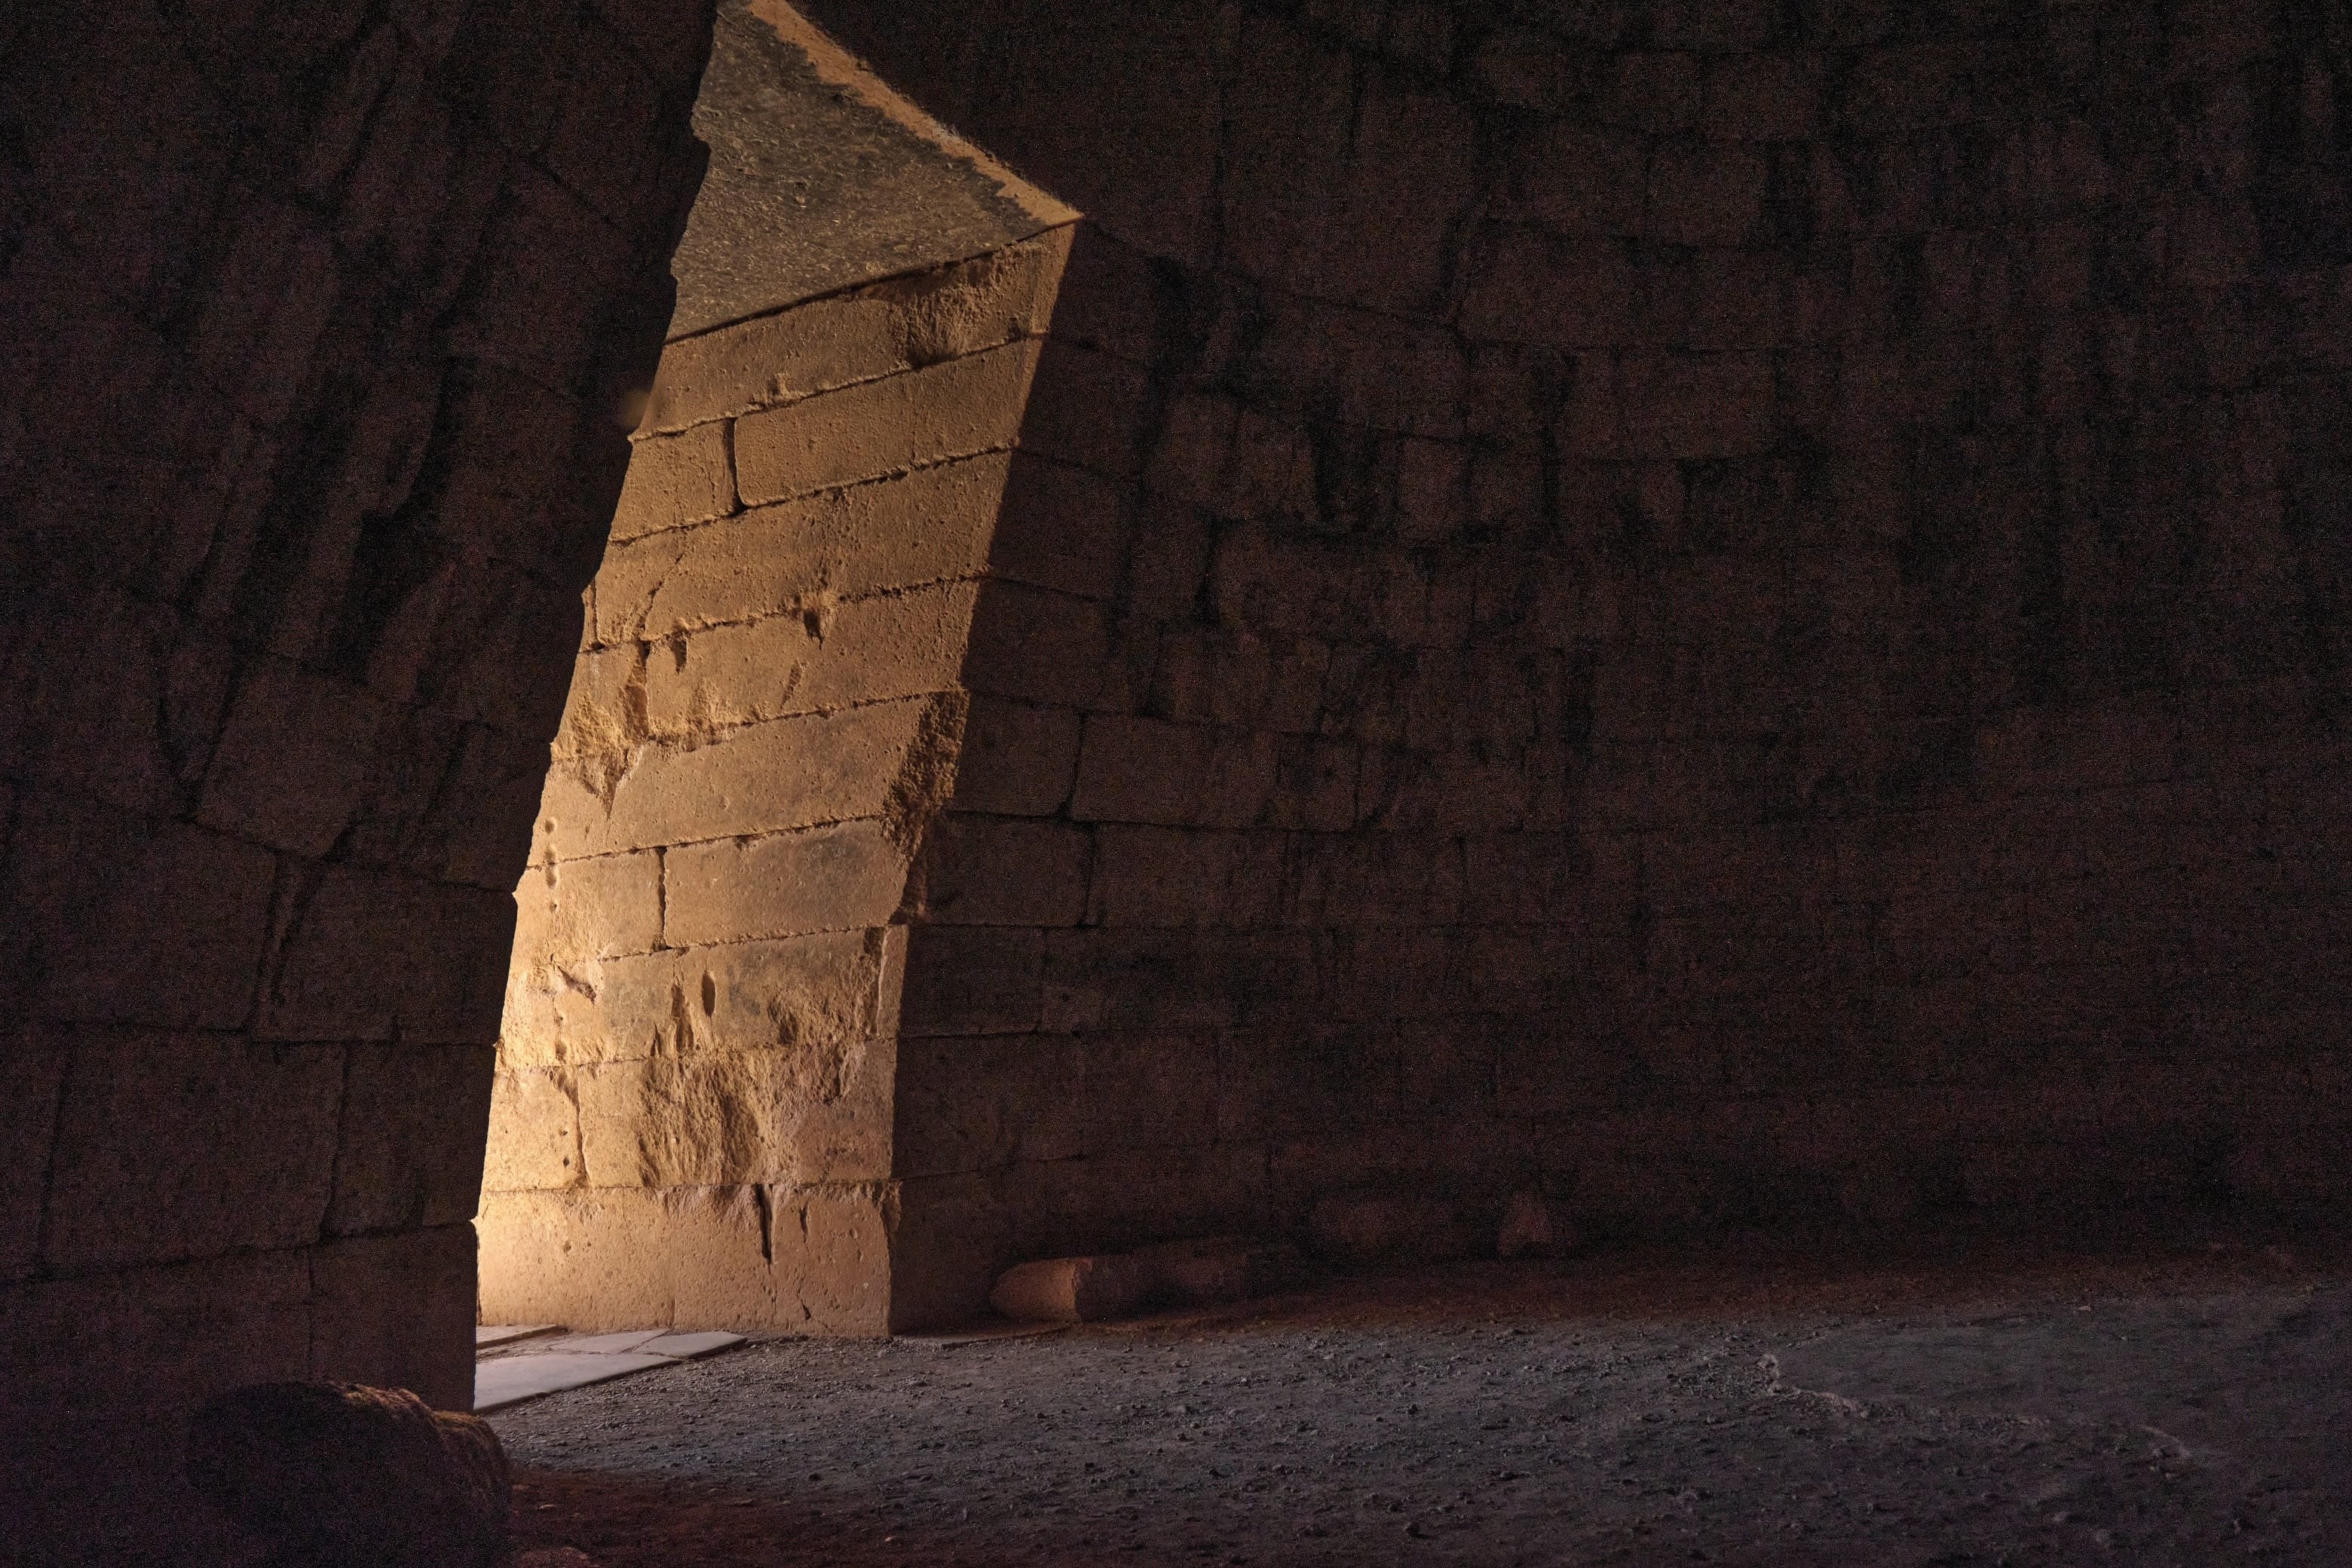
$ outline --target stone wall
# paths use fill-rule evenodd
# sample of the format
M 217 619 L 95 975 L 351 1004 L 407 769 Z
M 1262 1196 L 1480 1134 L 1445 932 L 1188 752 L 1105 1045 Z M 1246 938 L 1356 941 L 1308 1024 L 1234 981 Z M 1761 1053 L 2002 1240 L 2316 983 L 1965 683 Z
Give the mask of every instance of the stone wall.
M 0 1559 L 37 1563 L 194 1561 L 204 1516 L 178 1478 L 178 1435 L 193 1403 L 227 1384 L 306 1375 L 411 1386 L 444 1407 L 469 1403 L 477 1182 L 512 906 L 587 583 L 624 475 L 632 392 L 646 384 L 672 304 L 666 266 L 701 171 L 687 121 L 710 26 L 704 4 L 164 5 L 121 6 L 11 6 L 0 19 Z
M 670 343 L 635 447 L 524 879 L 482 1215 L 485 1318 L 614 1327 L 662 1323 L 875 1333 L 889 1328 L 898 1204 L 893 1156 L 898 1010 L 912 863 L 954 778 L 971 707 L 958 680 L 1024 405 L 1068 238 L 1063 228 L 966 261 L 822 298 Z
M 808 8 L 899 86 L 1086 212 L 1022 441 L 1043 463 L 1008 498 L 963 679 L 992 742 L 968 749 L 908 945 L 897 1113 L 908 1225 L 934 1224 L 950 1307 L 999 1258 L 1233 1224 L 1290 1227 L 1318 1194 L 1368 1186 L 1446 1191 L 1478 1214 L 1517 1185 L 1544 1186 L 1596 1226 L 1651 1234 L 1711 1221 L 2233 1194 L 2265 1200 L 2341 1194 L 2352 1103 L 2344 998 L 2347 552 L 2352 534 L 2352 38 L 2339 9 L 2297 0 L 2250 5 L 1223 4 L 815 2 Z

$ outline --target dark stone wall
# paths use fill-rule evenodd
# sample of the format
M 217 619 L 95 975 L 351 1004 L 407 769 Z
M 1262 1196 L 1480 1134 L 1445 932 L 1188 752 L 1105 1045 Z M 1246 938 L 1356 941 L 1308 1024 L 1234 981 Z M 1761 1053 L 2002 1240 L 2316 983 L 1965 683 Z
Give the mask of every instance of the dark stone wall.
M 1638 1231 L 1845 1208 L 1874 1221 L 1921 1208 L 2339 1193 L 2352 1100 L 2345 1038 L 2347 626 L 2352 578 L 2352 21 L 2321 3 L 1272 4 L 817 0 L 811 12 L 935 112 L 1087 214 L 1040 373 L 965 676 L 976 695 L 952 831 L 936 836 L 932 885 L 992 890 L 933 904 L 910 936 L 899 1089 L 908 1220 L 982 1259 L 1235 1223 L 1292 1224 L 1318 1194 L 1363 1185 L 1450 1191 L 1474 1212 L 1536 1185 L 1598 1227 Z
M 666 267 L 701 170 L 687 121 L 709 33 L 709 5 L 510 0 L 167 5 L 9 7 L 0 21 L 0 1558 L 30 1562 L 193 1561 L 204 1516 L 177 1479 L 179 1432 L 191 1404 L 220 1386 L 312 1375 L 413 1387 L 443 1407 L 469 1403 L 476 1193 L 517 880 L 593 571 L 672 300 Z

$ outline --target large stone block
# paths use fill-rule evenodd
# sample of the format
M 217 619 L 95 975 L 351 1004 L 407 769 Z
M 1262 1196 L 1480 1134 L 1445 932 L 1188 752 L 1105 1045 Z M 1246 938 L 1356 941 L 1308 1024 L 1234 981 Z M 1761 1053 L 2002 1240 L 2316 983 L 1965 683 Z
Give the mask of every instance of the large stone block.
M 611 536 L 623 541 L 727 516 L 738 508 L 727 425 L 716 421 L 675 434 L 646 437 L 635 444 Z
M 178 1433 L 202 1401 L 230 1387 L 309 1376 L 309 1341 L 313 1308 L 309 1253 L 281 1250 L 0 1288 L 0 1386 L 8 1390 L 8 1421 L 0 1422 L 0 1509 L 10 1522 L 10 1547 L 38 1549 L 27 1561 L 97 1564 L 126 1561 L 202 1561 L 215 1543 L 205 1537 L 209 1514 L 184 1479 L 177 1442 L 158 1442 L 158 1433 Z
M 561 1068 L 499 1071 L 494 1079 L 481 1187 L 486 1192 L 564 1189 L 579 1185 L 583 1178 L 579 1112 L 570 1072 Z
M 733 438 L 737 487 L 747 505 L 769 503 L 902 473 L 919 467 L 1010 447 L 1018 431 L 1037 356 L 1033 345 L 1017 343 L 743 416 L 735 421 Z
M 799 304 L 781 312 L 677 341 L 665 350 L 645 423 L 647 431 L 671 431 L 894 375 L 1044 333 L 1069 237 L 1066 228 L 970 260 Z
M 853 1043 L 893 1034 L 897 981 L 887 931 L 853 931 L 773 941 L 745 942 L 592 963 L 542 975 L 517 975 L 511 987 L 500 1053 L 507 1069 L 644 1059 L 653 1056 L 822 1047 L 845 1052 Z
M 949 584 L 847 602 L 821 597 L 803 612 L 673 637 L 648 658 L 645 693 L 647 726 L 656 737 L 705 734 L 768 719 L 945 689 L 954 684 L 964 655 L 977 588 L 971 584 Z
M 986 567 L 989 538 L 1005 479 L 1007 458 L 1000 455 L 940 465 L 832 494 L 753 510 L 684 535 L 651 537 L 614 546 L 597 580 L 594 635 L 604 644 L 660 639 L 676 631 L 818 609 L 833 596 L 854 598 L 882 591 L 979 575 Z
M 912 827 L 908 814 L 952 777 L 954 747 L 961 719 L 961 697 L 891 700 L 829 714 L 791 717 L 735 731 L 711 744 L 689 747 L 652 744 L 641 750 L 605 799 L 561 772 L 551 775 L 542 810 L 541 844 L 558 860 L 725 837 L 771 833 L 863 817 L 880 817 Z
M 270 1046 L 212 1037 L 92 1032 L 75 1038 L 59 1110 L 44 1242 L 45 1262 L 53 1268 L 84 1270 L 307 1245 L 317 1240 L 330 1201 L 345 1068 L 345 1050 L 335 1046 Z M 205 1172 L 236 1172 L 235 1184 L 195 1176 Z
M 47 1032 L 25 1029 L 6 1047 L 12 1082 L 7 1095 L 0 1096 L 0 1156 L 9 1170 L 26 1173 L 0 1194 L 0 1284 L 29 1274 L 38 1263 L 38 1246 L 47 1184 L 32 1173 L 50 1171 L 61 1088 L 68 1058 L 66 1040 Z
M 545 863 L 528 869 L 515 892 L 518 913 L 514 943 L 515 963 L 527 968 L 650 952 L 663 942 L 665 859 L 656 850 Z
M 891 1173 L 889 1131 L 894 1052 L 889 1041 L 856 1041 L 843 1047 L 822 1042 L 795 1050 L 766 1050 L 585 1065 L 572 1071 L 587 1186 L 593 1188 L 709 1186 L 751 1183 L 878 1180 Z
M 296 901 L 254 1029 L 263 1038 L 294 1040 L 402 1040 L 421 1044 L 487 1044 L 495 1039 L 516 915 L 512 898 L 488 889 L 440 883 L 330 865 Z
M 889 1328 L 890 1243 L 895 1217 L 894 1193 L 884 1187 L 797 1188 L 749 1186 L 492 1195 L 481 1217 L 482 1314 L 505 1321 L 557 1321 L 583 1330 L 668 1326 L 782 1331 L 796 1333 L 878 1335 Z
M 961 811 L 1038 817 L 1057 815 L 1068 798 L 1079 753 L 1081 716 L 1074 710 L 975 695 L 968 710 L 953 804 Z
M 473 1389 L 472 1327 L 476 1313 L 477 1242 L 473 1224 L 462 1220 L 433 1228 L 379 1237 L 348 1238 L 319 1247 L 311 1254 L 312 1307 L 308 1374 L 311 1379 L 410 1389 L 438 1410 L 470 1409 Z
M 492 1096 L 495 1054 L 489 1046 L 364 1045 L 350 1046 L 331 1194 L 325 1223 L 329 1234 L 404 1231 L 456 1225 L 472 1216 L 482 1184 L 484 1143 Z
M 900 1026 L 905 1037 L 1023 1033 L 1038 1026 L 1045 952 L 1043 934 L 1035 930 L 925 925 L 908 928 Z
M 908 880 L 908 849 L 879 820 L 867 819 L 755 838 L 722 839 L 670 849 L 666 854 L 665 942 L 674 948 L 877 927 L 887 924 L 900 908 Z
M 1137 500 L 1134 488 L 1074 465 L 1024 450 L 1014 454 L 991 551 L 991 572 L 1034 585 L 1088 597 L 1108 599 L 1117 592 Z
M 1033 1035 L 908 1038 L 899 1044 L 897 1088 L 893 1106 L 893 1172 L 903 1179 L 1000 1171 L 1017 1163 L 1069 1159 L 1086 1152 L 1085 1046 L 1065 1037 Z
M 80 807 L 28 791 L 11 843 L 9 922 L 39 942 L 35 993 L 40 1011 L 52 1019 L 232 1029 L 251 1016 L 268 935 L 279 858 L 261 847 L 178 823 L 153 824 L 102 808 Z
M 1043 1027 L 1053 1032 L 1079 1032 L 1104 1027 L 1149 1029 L 1228 1026 L 1238 1021 L 1247 979 L 1234 964 L 1234 943 L 1229 933 L 1215 930 L 1094 929 L 1047 932 Z
M 1206 727 L 1172 724 L 1147 718 L 1104 714 L 1087 718 L 1070 812 L 1076 819 L 1183 826 L 1198 820 L 1203 784 L 1217 742 L 1216 731 Z
M 1272 923 L 1286 883 L 1286 837 L 1282 834 L 1182 829 L 1106 825 L 1099 828 L 1087 907 L 1093 921 L 1102 927 L 1224 925 L 1244 928 Z
M 937 819 L 925 837 L 921 864 L 920 909 L 923 919 L 940 925 L 1064 926 L 1076 924 L 1085 910 L 1091 838 L 1086 830 L 1065 823 L 952 813 Z
M 974 613 L 963 679 L 974 692 L 1023 701 L 1086 708 L 1118 707 L 1121 673 L 1108 606 L 1093 599 L 1037 588 L 1024 583 L 994 578 L 983 584 Z

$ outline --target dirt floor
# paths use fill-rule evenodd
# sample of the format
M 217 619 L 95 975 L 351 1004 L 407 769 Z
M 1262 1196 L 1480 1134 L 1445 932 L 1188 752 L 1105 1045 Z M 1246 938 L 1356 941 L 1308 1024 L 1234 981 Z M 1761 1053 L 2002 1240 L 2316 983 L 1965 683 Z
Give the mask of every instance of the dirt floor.
M 1654 1564 L 1832 1565 L 2352 1563 L 2352 1248 L 2222 1221 L 2067 1245 L 1983 1236 L 1873 1245 L 1726 1242 L 1696 1258 L 1631 1254 L 1349 1280 L 1231 1310 L 983 1342 L 780 1341 L 516 1407 L 493 1418 L 519 1467 L 518 1510 L 529 1545 L 573 1544 L 610 1568 L 688 1564 Z

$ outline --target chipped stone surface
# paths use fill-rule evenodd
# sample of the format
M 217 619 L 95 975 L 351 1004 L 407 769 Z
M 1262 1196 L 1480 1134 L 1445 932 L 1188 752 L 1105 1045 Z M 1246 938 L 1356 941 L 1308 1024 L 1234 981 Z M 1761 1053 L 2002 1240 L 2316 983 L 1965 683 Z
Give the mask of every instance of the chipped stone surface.
M 1040 1260 L 1018 1264 L 997 1278 L 988 1300 L 997 1312 L 1017 1321 L 1093 1321 L 1129 1315 L 1142 1306 L 1160 1282 L 1160 1273 L 1154 1262 L 1134 1256 L 1107 1255 Z

